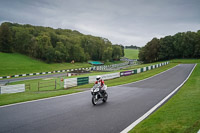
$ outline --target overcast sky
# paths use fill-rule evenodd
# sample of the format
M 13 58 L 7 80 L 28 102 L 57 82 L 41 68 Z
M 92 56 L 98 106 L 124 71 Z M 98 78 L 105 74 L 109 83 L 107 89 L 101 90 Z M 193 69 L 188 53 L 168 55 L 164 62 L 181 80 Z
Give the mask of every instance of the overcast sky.
M 77 30 L 84 34 L 90 34 L 96 36 L 100 36 L 108 39 L 113 43 L 121 44 L 126 45 L 132 45 L 143 46 L 154 37 L 159 38 L 168 35 L 172 35 L 178 32 L 195 31 L 200 30 L 200 0 L 0 0 L 0 23 L 7 21 L 12 22 L 24 24 L 28 24 L 52 27 L 55 28 L 59 28 Z

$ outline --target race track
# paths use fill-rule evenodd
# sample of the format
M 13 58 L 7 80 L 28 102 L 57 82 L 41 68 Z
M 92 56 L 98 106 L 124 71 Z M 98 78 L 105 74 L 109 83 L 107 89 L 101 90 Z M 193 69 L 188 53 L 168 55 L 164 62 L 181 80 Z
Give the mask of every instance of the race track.
M 0 107 L 0 133 L 10 133 L 8 132 L 16 133 L 82 133 L 115 133 L 120 132 L 140 117 L 158 103 L 165 97 L 182 83 L 187 77 L 195 65 L 191 64 L 183 64 L 175 67 L 161 74 L 143 81 L 115 87 L 108 87 L 108 93 L 109 97 L 107 103 L 93 106 L 91 102 L 91 95 L 89 91 L 84 92 L 50 99 L 42 100 L 31 102 L 15 105 L 4 107 Z

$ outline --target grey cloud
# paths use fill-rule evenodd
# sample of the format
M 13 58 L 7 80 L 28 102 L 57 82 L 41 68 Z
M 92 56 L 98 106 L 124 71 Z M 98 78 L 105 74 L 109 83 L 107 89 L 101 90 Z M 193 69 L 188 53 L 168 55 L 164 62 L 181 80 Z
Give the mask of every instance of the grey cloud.
M 27 23 L 31 24 L 36 25 L 48 26 L 56 28 L 64 28 L 68 29 L 77 30 L 85 34 L 91 34 L 97 36 L 101 36 L 109 39 L 114 43 L 122 44 L 127 45 L 136 45 L 143 46 L 154 37 L 162 37 L 170 34 L 174 34 L 178 32 L 182 32 L 190 30 L 195 31 L 200 29 L 200 14 L 199 16 L 200 8 L 200 0 L 128 0 L 60 0 L 16 0 L 14 1 L 8 0 L 4 1 L 1 1 L 0 10 L 0 22 L 7 21 L 15 22 L 24 24 Z

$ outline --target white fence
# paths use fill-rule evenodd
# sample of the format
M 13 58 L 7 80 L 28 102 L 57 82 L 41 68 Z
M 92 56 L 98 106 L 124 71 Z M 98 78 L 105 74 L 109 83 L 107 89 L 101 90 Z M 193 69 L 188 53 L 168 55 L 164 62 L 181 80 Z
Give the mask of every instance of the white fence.
M 104 81 L 105 80 L 112 79 L 120 77 L 120 73 L 118 72 L 119 73 L 114 73 L 102 75 L 100 75 Z M 94 83 L 96 80 L 96 76 L 89 76 L 89 83 Z
M 71 78 L 67 79 L 64 79 L 64 88 L 67 88 L 77 86 L 77 78 Z
M 96 76 L 89 76 L 89 83 L 94 83 L 96 80 Z
M 103 80 L 113 79 L 116 78 L 120 77 L 120 73 L 118 72 L 119 73 L 115 73 L 109 74 L 101 75 Z
M 12 85 L 2 86 L 0 88 L 0 94 L 11 93 L 25 92 L 25 84 L 20 84 L 16 85 Z

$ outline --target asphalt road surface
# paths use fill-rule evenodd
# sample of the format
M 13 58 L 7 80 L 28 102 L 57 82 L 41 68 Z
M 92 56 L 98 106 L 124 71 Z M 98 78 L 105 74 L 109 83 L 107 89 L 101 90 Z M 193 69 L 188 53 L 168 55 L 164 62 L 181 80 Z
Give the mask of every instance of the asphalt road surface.
M 44 132 L 51 133 L 115 133 L 120 132 L 140 117 L 165 97 L 183 82 L 187 77 L 191 71 L 194 66 L 193 64 L 183 64 L 177 66 L 170 70 L 154 77 L 140 82 L 114 87 L 108 87 L 108 96 L 109 94 L 108 102 L 104 104 L 100 103 L 96 106 L 93 106 L 91 102 L 91 95 L 89 91 L 86 91 L 81 93 L 63 96 L 61 97 L 26 103 L 4 107 L 0 107 L 0 132 L 3 133 L 46 133 Z

